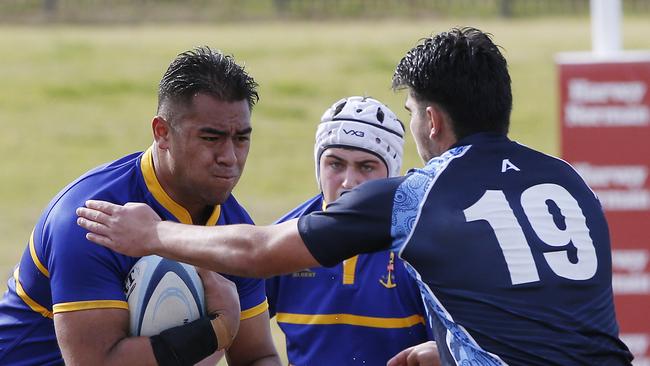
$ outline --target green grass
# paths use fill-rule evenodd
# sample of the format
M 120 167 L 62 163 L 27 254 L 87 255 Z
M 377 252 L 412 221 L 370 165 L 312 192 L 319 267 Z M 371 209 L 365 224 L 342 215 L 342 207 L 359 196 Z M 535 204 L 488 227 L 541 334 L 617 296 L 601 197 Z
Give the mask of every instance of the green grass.
M 267 224 L 317 191 L 313 171 L 312 143 L 316 125 L 323 111 L 341 97 L 356 94 L 371 95 L 385 102 L 406 122 L 407 115 L 402 108 L 404 96 L 390 91 L 390 79 L 395 64 L 420 38 L 456 25 L 472 25 L 492 33 L 509 61 L 513 80 L 514 102 L 511 136 L 530 146 L 552 154 L 558 153 L 558 109 L 557 76 L 553 56 L 559 51 L 590 50 L 590 25 L 588 19 L 559 18 L 527 21 L 422 19 L 413 21 L 384 20 L 306 23 L 256 22 L 210 26 L 34 27 L 0 26 L 0 234 L 0 275 L 6 278 L 22 252 L 35 221 L 51 197 L 70 181 L 94 166 L 148 146 L 151 142 L 150 122 L 156 107 L 156 88 L 160 77 L 175 54 L 195 46 L 206 44 L 234 55 L 260 83 L 260 101 L 253 113 L 253 143 L 246 170 L 235 193 L 258 223 Z M 646 47 L 650 26 L 645 18 L 626 18 L 624 25 L 624 47 L 630 49 Z M 421 165 L 410 136 L 407 141 L 405 167 Z

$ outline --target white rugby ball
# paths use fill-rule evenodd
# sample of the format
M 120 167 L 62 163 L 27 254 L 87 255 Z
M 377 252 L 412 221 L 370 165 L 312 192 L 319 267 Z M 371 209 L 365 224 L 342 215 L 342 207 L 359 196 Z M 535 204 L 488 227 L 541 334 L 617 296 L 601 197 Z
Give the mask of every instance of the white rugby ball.
M 201 280 L 193 266 L 157 256 L 153 255 L 140 258 L 132 268 L 125 282 L 125 291 L 130 313 L 130 331 L 132 336 L 150 336 L 158 334 L 162 331 L 170 328 L 188 323 L 205 315 L 205 308 L 204 291 Z

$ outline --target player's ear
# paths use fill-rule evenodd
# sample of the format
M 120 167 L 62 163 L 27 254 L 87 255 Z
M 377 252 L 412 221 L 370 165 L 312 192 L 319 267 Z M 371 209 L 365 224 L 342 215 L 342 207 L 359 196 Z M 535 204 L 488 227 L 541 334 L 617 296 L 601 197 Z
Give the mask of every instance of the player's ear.
M 154 139 L 159 147 L 163 149 L 167 148 L 169 144 L 169 139 L 172 127 L 170 126 L 169 122 L 162 117 L 157 115 L 153 118 L 152 123 L 152 130 Z
M 426 112 L 426 117 L 429 124 L 430 131 L 429 132 L 429 138 L 433 140 L 443 132 L 444 117 L 444 113 L 439 107 L 434 104 L 428 105 L 425 110 Z
M 426 108 L 427 118 L 430 122 L 431 126 L 429 133 L 429 138 L 443 144 L 448 147 L 452 146 L 457 140 L 457 138 L 453 129 L 453 122 L 447 112 L 439 106 L 434 103 Z

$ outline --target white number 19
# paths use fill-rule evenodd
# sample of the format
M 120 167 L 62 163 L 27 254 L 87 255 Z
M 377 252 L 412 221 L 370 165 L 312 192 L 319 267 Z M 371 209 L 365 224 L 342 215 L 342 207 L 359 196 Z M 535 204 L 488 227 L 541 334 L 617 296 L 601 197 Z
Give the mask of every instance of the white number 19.
M 594 276 L 598 266 L 595 249 L 587 227 L 584 215 L 575 198 L 564 188 L 555 184 L 539 184 L 526 189 L 521 196 L 521 205 L 534 232 L 547 245 L 559 247 L 572 243 L 577 250 L 577 259 L 574 264 L 569 258 L 566 250 L 552 251 L 544 253 L 544 257 L 553 272 L 562 277 L 574 280 L 585 280 Z M 494 231 L 508 267 L 513 285 L 539 281 L 539 276 L 532 253 L 523 231 L 503 192 L 499 190 L 488 190 L 478 201 L 463 211 L 468 222 L 480 220 L 486 220 Z M 555 204 L 564 218 L 566 228 L 559 228 L 549 210 L 549 200 Z

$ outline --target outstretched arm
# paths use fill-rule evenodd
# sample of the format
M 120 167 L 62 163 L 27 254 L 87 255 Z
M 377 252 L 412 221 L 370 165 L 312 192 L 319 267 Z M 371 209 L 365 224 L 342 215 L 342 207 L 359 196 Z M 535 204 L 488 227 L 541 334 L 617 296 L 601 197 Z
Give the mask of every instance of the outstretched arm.
M 310 253 L 299 234 L 296 220 L 270 226 L 230 225 L 210 227 L 187 225 L 162 221 L 148 205 L 140 203 L 128 203 L 123 206 L 103 201 L 86 201 L 86 207 L 77 208 L 79 225 L 90 231 L 86 236 L 89 240 L 126 255 L 139 256 L 154 254 L 202 267 L 218 272 L 241 276 L 262 278 L 291 272 L 320 265 Z

